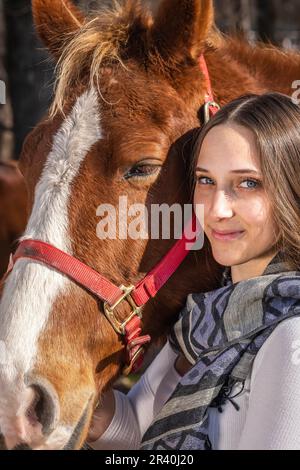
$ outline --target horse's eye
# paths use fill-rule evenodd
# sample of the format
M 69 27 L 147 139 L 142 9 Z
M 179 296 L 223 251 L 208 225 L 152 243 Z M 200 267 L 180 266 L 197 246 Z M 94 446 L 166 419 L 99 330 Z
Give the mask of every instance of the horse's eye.
M 137 178 L 145 177 L 154 175 L 158 173 L 161 167 L 160 165 L 155 165 L 146 164 L 142 165 L 137 165 L 133 167 L 124 175 L 124 179 Z

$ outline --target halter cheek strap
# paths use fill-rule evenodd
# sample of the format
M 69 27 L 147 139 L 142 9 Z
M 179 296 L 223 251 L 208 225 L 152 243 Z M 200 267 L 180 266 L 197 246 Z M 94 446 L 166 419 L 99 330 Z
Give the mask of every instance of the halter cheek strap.
M 214 100 L 210 78 L 206 62 L 203 53 L 200 57 L 199 61 L 201 70 L 204 75 L 207 85 L 207 91 L 205 95 L 205 102 L 203 106 L 204 124 L 205 124 L 209 121 L 211 116 L 213 116 L 220 110 L 220 106 Z

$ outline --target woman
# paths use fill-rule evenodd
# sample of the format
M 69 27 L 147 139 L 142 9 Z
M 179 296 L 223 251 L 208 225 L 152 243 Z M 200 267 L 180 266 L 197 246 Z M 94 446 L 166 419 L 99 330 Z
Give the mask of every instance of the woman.
M 223 285 L 215 291 L 190 295 L 166 345 L 139 381 L 126 396 L 116 391 L 106 395 L 101 406 L 95 412 L 89 439 L 93 449 L 300 449 L 300 231 L 300 110 L 287 96 L 276 93 L 269 93 L 261 96 L 251 95 L 239 98 L 226 106 L 199 132 L 193 160 L 194 204 L 204 204 L 204 229 L 216 261 L 225 267 Z

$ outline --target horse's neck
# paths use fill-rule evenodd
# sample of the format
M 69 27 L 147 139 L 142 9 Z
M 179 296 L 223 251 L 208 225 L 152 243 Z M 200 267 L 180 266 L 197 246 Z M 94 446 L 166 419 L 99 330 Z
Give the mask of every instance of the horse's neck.
M 274 46 L 261 44 L 253 46 L 237 38 L 224 39 L 223 47 L 217 52 L 221 54 L 238 69 L 240 73 L 248 75 L 256 84 L 258 88 L 267 91 L 277 91 L 291 95 L 293 91 L 292 87 L 292 83 L 300 77 L 300 54 L 293 51 L 285 51 Z

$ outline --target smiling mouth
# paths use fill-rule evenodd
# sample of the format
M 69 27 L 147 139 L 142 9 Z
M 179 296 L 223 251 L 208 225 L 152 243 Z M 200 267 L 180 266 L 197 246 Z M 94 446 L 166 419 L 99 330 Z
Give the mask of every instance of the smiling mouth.
M 212 235 L 214 239 L 221 241 L 230 241 L 234 240 L 239 239 L 244 235 L 245 231 L 240 231 L 230 232 L 224 233 L 216 231 L 212 229 Z

